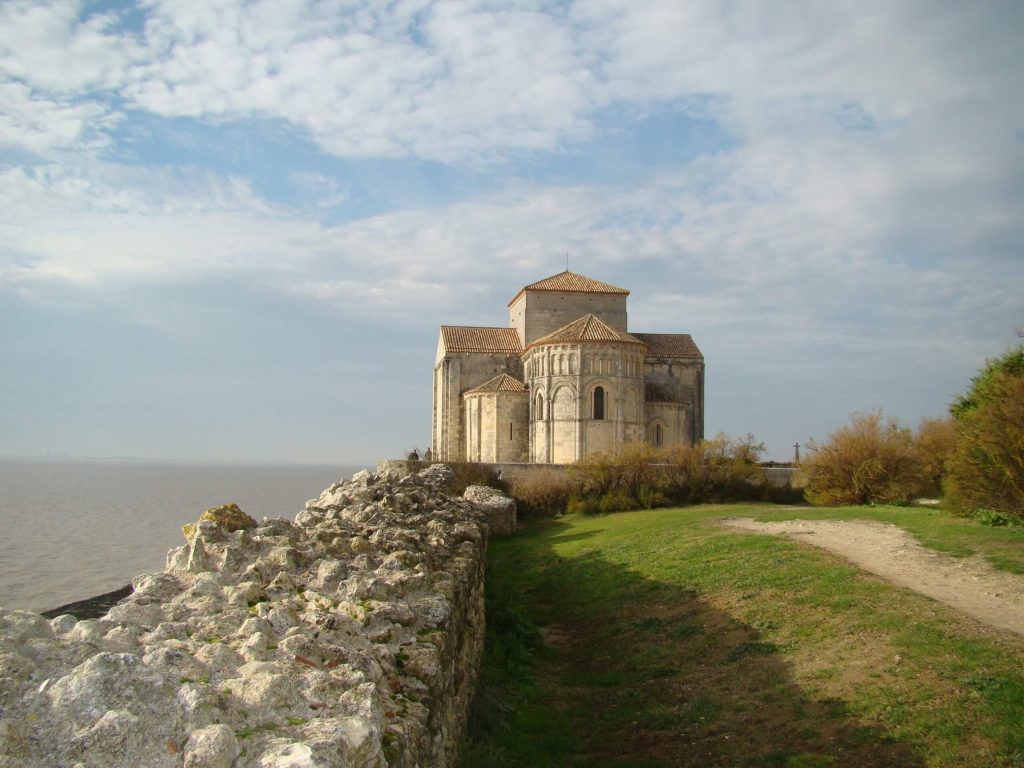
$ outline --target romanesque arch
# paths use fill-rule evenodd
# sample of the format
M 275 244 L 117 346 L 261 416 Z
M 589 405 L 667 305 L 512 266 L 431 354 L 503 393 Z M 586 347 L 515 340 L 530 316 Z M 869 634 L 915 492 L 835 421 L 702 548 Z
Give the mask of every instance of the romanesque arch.
M 556 420 L 575 420 L 576 416 L 576 395 L 574 390 L 569 385 L 562 385 L 555 390 L 552 399 L 552 418 Z

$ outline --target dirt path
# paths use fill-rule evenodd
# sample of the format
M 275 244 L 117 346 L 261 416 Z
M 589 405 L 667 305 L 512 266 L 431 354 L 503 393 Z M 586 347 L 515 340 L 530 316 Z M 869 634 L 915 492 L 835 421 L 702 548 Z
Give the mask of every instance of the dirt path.
M 855 564 L 896 584 L 909 588 L 953 607 L 989 625 L 1024 635 L 1024 577 L 996 570 L 983 557 L 953 558 L 923 547 L 904 530 L 894 525 L 870 521 L 799 520 L 776 522 L 758 522 L 749 518 L 721 519 L 722 524 L 750 531 L 786 536 L 838 553 Z

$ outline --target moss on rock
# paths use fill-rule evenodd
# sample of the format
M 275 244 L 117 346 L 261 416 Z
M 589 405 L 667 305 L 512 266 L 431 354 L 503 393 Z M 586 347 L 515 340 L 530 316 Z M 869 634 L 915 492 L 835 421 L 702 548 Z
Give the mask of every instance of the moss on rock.
M 257 521 L 239 508 L 235 502 L 208 509 L 200 516 L 196 523 L 187 524 L 182 526 L 182 530 L 186 538 L 190 540 L 199 522 L 207 521 L 215 523 L 230 532 L 251 528 L 257 525 Z

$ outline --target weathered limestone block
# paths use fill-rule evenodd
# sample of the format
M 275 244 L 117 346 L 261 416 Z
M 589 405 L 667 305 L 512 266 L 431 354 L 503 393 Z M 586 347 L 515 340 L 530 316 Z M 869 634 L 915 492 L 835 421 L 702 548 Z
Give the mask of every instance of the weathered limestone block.
M 507 496 L 497 489 L 485 486 L 469 486 L 464 493 L 464 498 L 480 506 L 486 512 L 489 532 L 490 537 L 510 535 L 515 533 L 517 525 L 517 512 L 515 500 Z
M 476 677 L 483 640 L 483 576 L 489 511 L 503 506 L 499 495 L 480 502 L 449 497 L 444 490 L 451 471 L 437 464 L 417 475 L 359 473 L 351 482 L 334 484 L 295 519 L 269 519 L 257 524 L 236 508 L 223 508 L 188 527 L 185 544 L 169 553 L 167 571 L 135 578 L 133 592 L 101 618 L 79 621 L 68 615 L 48 621 L 33 613 L 0 610 L 0 768 L 93 768 L 193 768 L 447 766 L 455 759 Z
M 240 747 L 233 731 L 226 724 L 215 724 L 197 730 L 192 733 L 184 750 L 183 768 L 230 768 L 240 752 Z

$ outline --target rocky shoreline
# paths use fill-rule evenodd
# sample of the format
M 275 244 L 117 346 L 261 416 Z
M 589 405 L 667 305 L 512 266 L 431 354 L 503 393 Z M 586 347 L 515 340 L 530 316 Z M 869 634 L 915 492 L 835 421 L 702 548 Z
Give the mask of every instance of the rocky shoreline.
M 169 553 L 166 571 L 135 578 L 132 591 L 98 618 L 84 618 L 83 610 L 100 610 L 117 592 L 68 606 L 57 617 L 0 608 L 0 768 L 168 768 L 336 768 L 355 766 L 445 766 L 454 762 L 476 676 L 483 642 L 483 575 L 488 528 L 514 528 L 514 503 L 489 489 L 468 489 L 465 498 L 452 498 L 445 489 L 452 471 L 438 464 L 414 475 L 360 472 L 351 481 L 332 485 L 293 520 L 215 516 L 186 527 L 187 544 Z M 79 617 L 66 613 L 77 605 Z

